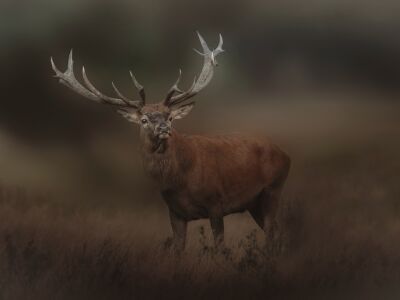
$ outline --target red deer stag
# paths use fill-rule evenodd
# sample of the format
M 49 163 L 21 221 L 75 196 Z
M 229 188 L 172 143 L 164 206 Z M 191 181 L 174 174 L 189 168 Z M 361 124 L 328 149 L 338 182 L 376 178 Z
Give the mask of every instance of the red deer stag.
M 190 99 L 207 86 L 212 78 L 217 56 L 224 51 L 222 47 L 223 42 L 221 34 L 218 47 L 211 51 L 202 37 L 198 33 L 203 52 L 195 51 L 203 56 L 204 63 L 200 74 L 187 91 L 181 91 L 178 87 L 182 72 L 163 101 L 155 104 L 146 104 L 144 90 L 130 71 L 131 77 L 141 97 L 141 101 L 134 101 L 127 98 L 111 83 L 118 97 L 109 97 L 97 90 L 89 80 L 83 66 L 82 71 L 85 87 L 76 80 L 73 70 L 72 49 L 69 56 L 68 67 L 64 73 L 59 71 L 51 58 L 52 67 L 59 81 L 82 96 L 94 101 L 109 105 L 131 122 L 139 124 L 143 158 L 145 167 L 158 184 L 163 198 L 168 206 L 173 234 L 173 245 L 179 251 L 184 249 L 188 221 L 204 218 L 209 218 L 216 245 L 223 246 L 224 230 L 223 216 L 248 210 L 256 222 L 266 233 L 268 238 L 273 239 L 276 228 L 276 216 L 280 194 L 290 168 L 290 159 L 284 152 L 266 138 L 245 137 L 236 135 L 214 136 L 182 135 L 172 128 L 172 121 L 185 117 L 192 109 L 195 103 Z

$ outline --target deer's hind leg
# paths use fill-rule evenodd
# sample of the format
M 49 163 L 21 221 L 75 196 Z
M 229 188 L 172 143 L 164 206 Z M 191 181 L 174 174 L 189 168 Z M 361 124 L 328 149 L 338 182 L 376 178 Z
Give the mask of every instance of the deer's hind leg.
M 277 188 L 271 189 L 264 188 L 257 197 L 257 198 L 253 207 L 249 209 L 249 211 L 254 220 L 265 233 L 269 242 L 273 242 L 276 235 L 277 225 L 277 215 L 279 204 L 279 200 L 281 192 L 281 187 Z
M 210 223 L 214 238 L 216 248 L 224 248 L 224 224 L 223 217 L 216 217 L 212 216 L 211 218 L 210 216 Z

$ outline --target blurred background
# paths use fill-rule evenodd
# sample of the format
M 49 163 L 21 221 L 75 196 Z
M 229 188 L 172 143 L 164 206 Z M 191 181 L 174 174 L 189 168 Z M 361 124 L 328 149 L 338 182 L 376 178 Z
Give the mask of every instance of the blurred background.
M 352 157 L 343 163 L 347 166 L 354 164 L 354 157 L 367 154 L 367 161 L 376 161 L 377 155 L 389 157 L 389 153 L 398 153 L 400 58 L 400 2 L 391 0 L 261 1 L 256 0 L 204 1 L 71 0 L 67 1 L 42 0 L 30 1 L 1 0 L 0 5 L 0 65 L 3 85 L 0 114 L 0 180 L 4 185 L 22 187 L 51 195 L 53 202 L 108 211 L 157 207 L 166 208 L 141 167 L 138 129 L 111 110 L 81 97 L 57 82 L 48 61 L 51 55 L 60 70 L 65 70 L 69 49 L 74 48 L 75 68 L 78 79 L 83 63 L 95 87 L 112 96 L 111 81 L 115 82 L 130 97 L 139 97 L 129 80 L 128 70 L 132 69 L 146 90 L 149 101 L 161 101 L 176 78 L 180 67 L 183 71 L 182 88 L 187 88 L 202 66 L 202 59 L 191 49 L 200 46 L 194 31 L 199 30 L 211 47 L 216 47 L 219 32 L 223 35 L 226 52 L 218 58 L 220 64 L 210 85 L 196 98 L 198 105 L 189 117 L 175 123 L 178 130 L 188 133 L 216 133 L 238 131 L 261 131 L 270 136 L 292 156 L 294 162 L 290 182 L 296 182 L 311 161 L 321 159 L 326 172 L 330 172 L 327 162 L 336 161 L 337 157 Z M 397 164 L 388 159 L 388 167 Z

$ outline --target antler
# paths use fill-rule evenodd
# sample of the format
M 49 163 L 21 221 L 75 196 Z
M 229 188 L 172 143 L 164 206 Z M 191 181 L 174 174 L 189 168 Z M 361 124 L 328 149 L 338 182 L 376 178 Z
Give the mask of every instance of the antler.
M 130 107 L 138 109 L 145 105 L 145 97 L 144 88 L 137 81 L 131 71 L 130 73 L 131 77 L 134 84 L 138 90 L 141 97 L 141 101 L 135 101 L 131 100 L 123 95 L 112 82 L 112 85 L 115 91 L 120 98 L 116 98 L 107 96 L 97 90 L 89 80 L 86 74 L 84 66 L 82 68 L 82 74 L 84 82 L 86 86 L 86 88 L 76 80 L 73 69 L 73 53 L 72 48 L 69 55 L 67 70 L 63 73 L 56 67 L 52 58 L 50 59 L 52 67 L 55 73 L 55 77 L 59 79 L 60 82 L 79 94 L 91 100 L 101 103 L 103 103 L 119 107 Z
M 211 51 L 202 36 L 197 32 L 203 51 L 202 53 L 194 48 L 195 52 L 199 54 L 204 57 L 203 67 L 197 81 L 195 77 L 192 85 L 188 90 L 184 92 L 177 87 L 181 77 L 181 69 L 179 72 L 179 77 L 175 83 L 168 92 L 167 96 L 164 101 L 164 104 L 168 106 L 173 106 L 183 102 L 189 99 L 194 96 L 204 88 L 206 87 L 211 80 L 213 76 L 214 71 L 214 67 L 218 65 L 216 60 L 216 56 L 225 51 L 222 48 L 223 43 L 222 34 L 219 35 L 219 44 L 215 50 Z M 179 93 L 179 94 L 174 96 L 175 93 Z

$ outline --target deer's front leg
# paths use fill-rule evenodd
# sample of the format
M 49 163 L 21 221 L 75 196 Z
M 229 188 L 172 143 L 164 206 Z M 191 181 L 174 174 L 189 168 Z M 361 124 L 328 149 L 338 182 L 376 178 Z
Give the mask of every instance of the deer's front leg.
M 185 246 L 187 227 L 187 221 L 183 219 L 177 215 L 171 210 L 169 210 L 170 218 L 173 234 L 173 245 L 174 249 L 178 252 L 182 252 L 184 250 Z

